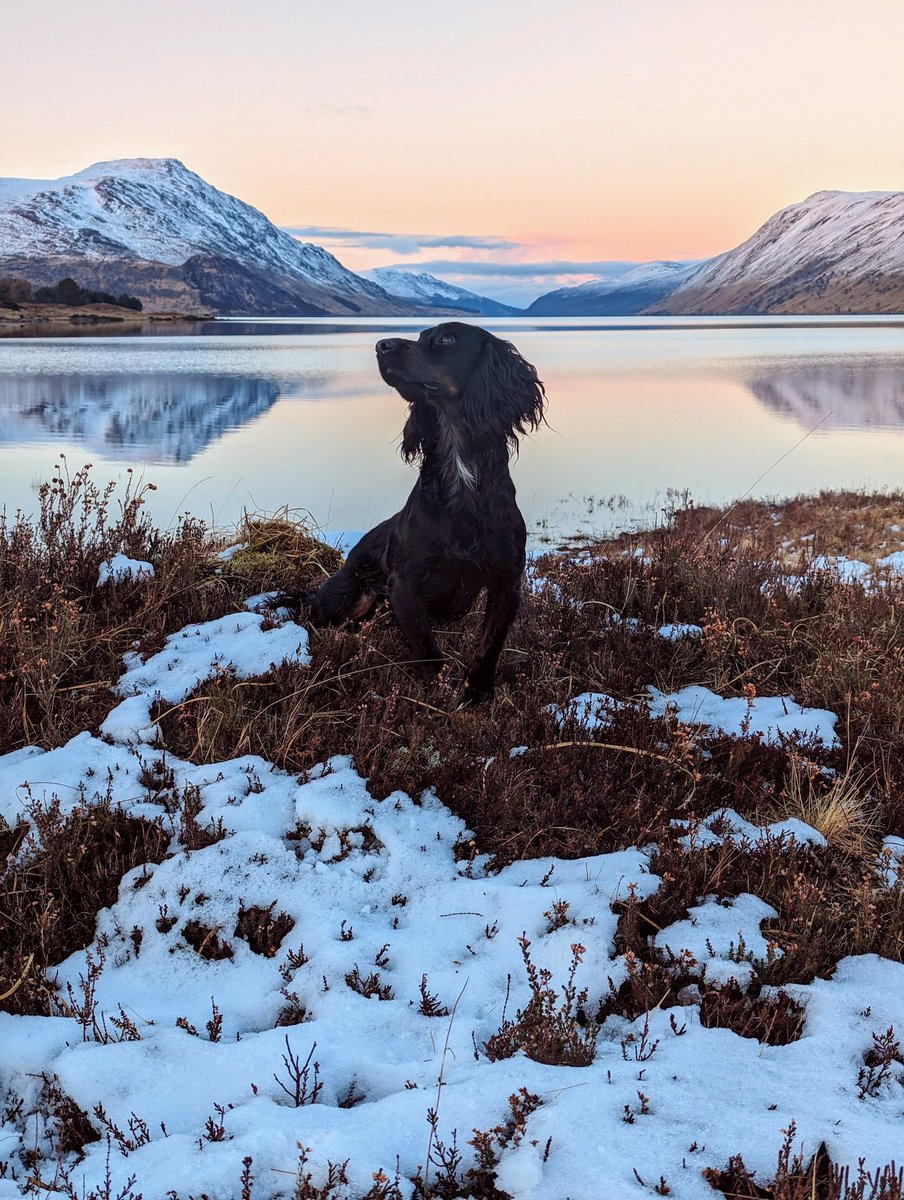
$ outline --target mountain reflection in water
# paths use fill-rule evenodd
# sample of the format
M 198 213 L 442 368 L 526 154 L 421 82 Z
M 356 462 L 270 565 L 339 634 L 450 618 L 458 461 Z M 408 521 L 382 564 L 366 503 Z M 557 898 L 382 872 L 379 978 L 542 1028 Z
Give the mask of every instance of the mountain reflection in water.
M 904 322 L 730 321 L 650 326 L 626 318 L 622 322 L 481 320 L 536 364 L 549 394 L 548 426 L 523 441 L 513 471 L 520 505 L 535 542 L 652 522 L 685 491 L 701 504 L 726 503 L 749 491 L 760 498 L 831 488 L 899 488 L 904 452 Z M 239 520 L 245 510 L 274 511 L 287 504 L 303 506 L 324 529 L 365 530 L 399 509 L 412 485 L 415 472 L 396 453 L 407 406 L 380 378 L 374 357 L 374 341 L 388 333 L 412 338 L 425 321 L 233 323 L 217 334 L 0 339 L 0 508 L 34 508 L 34 485 L 47 477 L 55 454 L 94 461 L 98 479 L 122 478 L 125 470 L 138 469 L 156 488 L 147 505 L 165 523 L 186 506 L 225 525 Z
M 280 385 L 273 379 L 191 374 L 171 375 L 153 373 L 144 375 L 48 375 L 0 376 L 0 418 L 3 442 L 32 441 L 61 438 L 84 444 L 87 448 L 106 454 L 127 449 L 150 461 L 185 463 L 228 430 L 240 428 L 269 410 L 281 393 Z
M 805 365 L 766 371 L 747 382 L 753 394 L 768 410 L 793 419 L 810 429 L 818 422 L 821 427 L 841 429 L 904 428 L 904 372 L 900 364 L 841 363 L 821 366 Z

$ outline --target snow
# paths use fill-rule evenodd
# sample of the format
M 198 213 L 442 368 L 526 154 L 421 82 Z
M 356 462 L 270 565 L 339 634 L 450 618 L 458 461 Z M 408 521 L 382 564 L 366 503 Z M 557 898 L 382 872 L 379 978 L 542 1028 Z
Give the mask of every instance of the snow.
M 424 272 L 418 272 L 390 266 L 373 268 L 360 272 L 361 276 L 377 284 L 389 294 L 423 305 L 462 309 L 472 314 L 500 315 L 517 314 L 519 310 L 487 297 L 478 294 Z
M 721 697 L 703 686 L 689 686 L 671 694 L 666 694 L 649 684 L 647 690 L 651 697 L 649 709 L 651 716 L 673 715 L 684 724 L 703 726 L 711 732 L 737 736 L 745 733 L 758 734 L 767 742 L 780 744 L 785 739 L 813 738 L 831 747 L 839 744 L 835 731 L 836 715 L 825 710 L 802 708 L 790 696 L 754 697 L 749 701 L 743 697 Z
M 676 827 L 687 829 L 687 834 L 679 839 L 685 849 L 698 848 L 709 845 L 719 845 L 729 841 L 754 845 L 767 842 L 790 844 L 792 840 L 798 844 L 827 845 L 826 839 L 821 833 L 798 818 L 788 818 L 760 825 L 749 822 L 730 807 L 722 807 L 698 822 L 677 820 L 671 823 Z
M 676 1200 L 712 1200 L 702 1172 L 738 1153 L 765 1179 L 791 1119 L 808 1154 L 823 1140 L 838 1163 L 877 1165 L 899 1152 L 902 1066 L 861 1099 L 858 1077 L 875 1032 L 904 1028 L 904 965 L 870 955 L 843 959 L 831 979 L 787 987 L 805 1013 L 801 1040 L 775 1047 L 721 1028 L 703 1028 L 692 994 L 678 1008 L 657 1008 L 633 1021 L 611 1015 L 597 1033 L 595 1060 L 586 1068 L 541 1064 L 522 1055 L 490 1062 L 485 1042 L 530 999 L 518 938 L 529 938 L 531 959 L 562 988 L 578 943 L 577 987 L 589 989 L 588 1010 L 626 978 L 630 963 L 615 947 L 618 901 L 651 897 L 659 885 L 646 851 L 631 848 L 574 860 L 530 859 L 489 874 L 487 859 L 462 860 L 455 851 L 469 832 L 433 792 L 375 800 L 348 758 L 334 758 L 300 780 L 251 755 L 201 766 L 166 754 L 171 780 L 160 795 L 141 785 L 142 773 L 163 753 L 135 740 L 154 695 L 177 704 L 197 682 L 223 671 L 254 675 L 279 661 L 307 662 L 306 631 L 289 624 L 266 629 L 259 615 L 243 612 L 184 629 L 147 661 L 128 655 L 117 691 L 124 698 L 104 726 L 107 741 L 85 732 L 55 750 L 27 747 L 0 757 L 0 815 L 11 822 L 56 795 L 64 810 L 105 798 L 139 816 L 162 815 L 171 837 L 170 857 L 125 875 L 112 905 L 98 914 L 96 942 L 56 967 L 62 996 L 80 996 L 92 968 L 98 1033 L 70 1016 L 0 1016 L 3 1087 L 24 1100 L 23 1114 L 0 1116 L 0 1158 L 14 1164 L 37 1143 L 49 1157 L 28 1172 L 52 1175 L 57 1165 L 49 1134 L 35 1116 L 43 1071 L 90 1116 L 99 1103 L 119 1129 L 137 1118 L 147 1123 L 147 1143 L 110 1157 L 112 1195 L 134 1174 L 142 1195 L 237 1196 L 243 1157 L 252 1156 L 256 1200 L 293 1192 L 299 1144 L 310 1148 L 308 1168 L 322 1182 L 328 1162 L 348 1161 L 348 1200 L 367 1192 L 380 1168 L 391 1178 L 398 1160 L 405 1199 L 428 1147 L 428 1111 L 438 1104 L 438 1136 L 448 1144 L 456 1130 L 466 1166 L 471 1163 L 470 1133 L 505 1120 L 509 1097 L 523 1087 L 541 1097 L 521 1140 L 502 1153 L 497 1184 L 521 1200 L 649 1197 L 662 1175 Z M 758 897 L 745 893 L 728 902 L 703 897 L 656 938 L 660 950 L 697 958 L 709 983 L 751 977 L 754 963 L 774 953 L 761 926 L 776 913 Z M 687 836 L 723 838 L 819 837 L 797 821 L 760 827 L 723 808 Z M 653 700 L 737 730 L 733 702 L 695 688 L 667 697 L 652 689 Z M 752 714 L 768 733 L 781 716 L 830 737 L 835 717 L 766 697 Z M 102 1140 L 63 1160 L 79 1193 L 102 1187 L 108 1146 Z M 322 1089 L 314 1103 L 295 1108 L 284 1056 L 311 1054 Z M 220 831 L 221 839 L 194 851 L 179 842 L 179 812 L 187 790 L 200 801 L 197 823 Z M 239 914 L 255 906 L 285 921 L 283 939 L 252 949 Z M 604 721 L 618 700 L 587 692 L 571 701 L 581 721 Z M 138 1041 L 102 1036 L 120 1012 L 134 1022 Z M 375 972 L 387 999 L 353 990 L 356 969 L 361 979 Z M 423 985 L 455 1018 L 419 1012 Z M 203 958 L 192 923 L 224 953 Z M 26 1173 L 19 1167 L 19 1183 L 0 1181 L 0 1196 L 21 1195 Z M 888 861 L 904 853 L 904 841 L 888 839 Z M 302 1021 L 277 1025 L 287 1007 Z M 224 1140 L 207 1140 L 211 1120 Z
M 611 297 L 617 298 L 620 293 L 635 293 L 642 290 L 650 292 L 649 303 L 657 293 L 664 296 L 682 285 L 709 260 L 678 261 L 659 260 L 634 264 L 622 264 L 629 269 L 615 269 L 579 285 L 556 289 L 538 298 L 534 305 L 556 305 L 561 302 L 591 304 L 597 300 L 603 301 Z
M 307 631 L 290 622 L 264 630 L 265 617 L 259 613 L 243 612 L 199 624 L 190 625 L 167 639 L 163 650 L 143 662 L 136 656 L 127 656 L 126 670 L 115 690 L 125 698 L 108 716 L 100 728 L 104 735 L 118 742 L 156 741 L 160 730 L 151 719 L 150 710 L 157 699 L 172 705 L 183 700 L 202 682 L 226 673 L 240 679 L 266 673 L 271 665 L 292 661 L 308 663 Z
M 653 943 L 661 951 L 680 957 L 682 950 L 690 951 L 697 963 L 705 967 L 707 981 L 722 984 L 733 978 L 744 988 L 753 980 L 753 961 L 765 962 L 769 956 L 781 955 L 781 951 L 770 945 L 759 929 L 762 921 L 778 916 L 776 910 L 755 896 L 744 893 L 731 900 L 721 901 L 711 898 L 689 909 L 688 919 L 675 922 L 654 936 Z
M 559 291 L 577 295 L 608 295 L 618 291 L 653 285 L 662 285 L 666 288 L 673 288 L 682 283 L 701 266 L 701 260 L 682 261 L 657 260 L 633 265 L 628 271 L 597 278 L 575 287 Z
M 834 573 L 838 575 L 842 582 L 847 583 L 868 581 L 871 574 L 871 569 L 869 565 L 859 560 L 851 559 L 844 555 L 835 556 L 815 556 L 811 563 L 812 570 Z
M 592 733 L 611 726 L 612 717 L 620 711 L 634 707 L 630 702 L 622 701 L 605 693 L 586 692 L 573 698 L 561 707 L 552 706 L 550 710 L 556 717 L 560 724 L 569 719 L 575 719 L 577 723 Z
M 387 299 L 380 286 L 347 270 L 322 247 L 300 242 L 271 223 L 261 212 L 207 183 L 178 160 L 138 158 L 97 163 L 73 175 L 55 180 L 0 179 L 0 242 L 7 256 L 74 255 L 90 259 L 135 258 L 176 265 L 198 254 L 212 254 L 250 262 L 370 301 Z
M 566 1085 L 530 1118 L 527 1138 L 504 1160 L 498 1183 L 504 1188 L 508 1179 L 530 1180 L 529 1168 L 536 1169 L 535 1182 L 516 1192 L 520 1200 L 566 1195 L 573 1200 L 596 1200 L 600 1197 L 649 1197 L 663 1175 L 676 1200 L 712 1200 L 713 1191 L 701 1176 L 701 1168 L 717 1163 L 722 1168 L 741 1143 L 746 1164 L 766 1178 L 774 1172 L 777 1148 L 792 1118 L 799 1129 L 796 1147 L 811 1155 L 823 1139 L 834 1159 L 856 1166 L 850 1147 L 861 1144 L 868 1163 L 886 1161 L 901 1143 L 895 1115 L 899 1110 L 900 1085 L 895 1079 L 877 1096 L 857 1101 L 856 1075 L 871 1044 L 870 1032 L 901 1020 L 904 1007 L 900 992 L 904 966 L 871 956 L 843 960 L 832 980 L 792 989 L 807 1011 L 802 1039 L 787 1046 L 762 1045 L 723 1029 L 702 1029 L 695 1007 L 650 1013 L 647 1041 L 659 1045 L 645 1062 L 621 1059 L 620 1037 L 632 1031 L 637 1038 L 645 1018 L 619 1027 L 615 1021 L 595 1063 L 582 1071 L 587 1083 Z M 547 1094 L 555 1084 L 536 1069 L 525 1084 Z M 677 1013 L 685 1029 L 679 1036 L 670 1028 L 669 1013 Z M 554 1138 L 548 1163 L 540 1163 L 547 1137 Z M 649 1114 L 640 1113 L 639 1091 L 649 1099 Z M 622 1117 L 627 1103 L 634 1119 L 627 1124 Z M 868 997 L 882 995 L 879 1009 Z
M 689 624 L 673 623 L 660 626 L 658 630 L 658 635 L 667 640 L 675 642 L 685 639 L 696 639 L 702 636 L 702 627 L 696 624 Z
M 122 553 L 118 553 L 109 560 L 100 564 L 98 576 L 98 586 L 103 586 L 110 582 L 114 584 L 153 578 L 155 574 L 153 565 L 149 562 L 131 559 Z
M 764 697 L 722 697 L 702 686 L 689 686 L 668 695 L 652 685 L 646 685 L 650 699 L 647 710 L 651 718 L 671 715 L 684 724 L 704 727 L 709 732 L 731 736 L 760 735 L 764 741 L 781 744 L 784 740 L 815 739 L 831 747 L 838 744 L 835 732 L 836 715 L 825 710 L 804 708 L 788 696 Z M 613 714 L 632 704 L 603 693 L 586 692 L 577 696 L 560 708 L 553 710 L 560 721 L 573 716 L 590 732 L 607 727 Z
M 878 565 L 886 568 L 895 573 L 904 574 L 904 551 L 896 551 L 878 560 Z
M 886 880 L 889 886 L 893 886 L 899 879 L 904 878 L 904 838 L 892 835 L 884 838 L 880 855 L 880 867 L 883 868 Z

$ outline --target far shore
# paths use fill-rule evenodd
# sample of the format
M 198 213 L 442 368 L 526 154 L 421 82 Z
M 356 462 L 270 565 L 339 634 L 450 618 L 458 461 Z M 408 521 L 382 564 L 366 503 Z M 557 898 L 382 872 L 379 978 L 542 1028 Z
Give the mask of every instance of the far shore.
M 68 323 L 97 325 L 127 323 L 136 325 L 148 322 L 193 322 L 213 319 L 214 314 L 205 312 L 140 311 L 106 303 L 71 306 L 62 304 L 25 302 L 15 307 L 0 304 L 0 327 L 28 327 Z

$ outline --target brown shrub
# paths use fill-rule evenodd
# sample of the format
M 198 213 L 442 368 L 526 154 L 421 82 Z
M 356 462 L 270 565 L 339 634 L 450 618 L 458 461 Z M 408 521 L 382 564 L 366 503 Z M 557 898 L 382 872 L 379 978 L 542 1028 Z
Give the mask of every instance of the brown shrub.
M 752 1038 L 771 1045 L 786 1045 L 800 1038 L 804 1023 L 804 1009 L 780 988 L 774 995 L 753 997 L 744 992 L 735 980 L 731 980 L 721 987 L 710 985 L 703 995 L 700 1007 L 700 1021 L 703 1026 L 729 1028 L 742 1037 Z
M 195 918 L 187 922 L 182 930 L 182 935 L 186 942 L 203 958 L 207 960 L 233 959 L 234 952 L 230 943 L 220 938 L 218 928 L 207 926 Z
M 552 974 L 547 968 L 539 968 L 533 962 L 529 953 L 530 943 L 523 934 L 519 941 L 531 994 L 525 1009 L 517 1011 L 515 1020 L 507 1020 L 504 1013 L 500 1030 L 486 1042 L 485 1051 L 491 1062 L 510 1057 L 520 1050 L 535 1061 L 552 1064 L 574 1066 L 588 1066 L 595 1057 L 597 1028 L 595 1022 L 588 1021 L 584 1013 L 587 996 L 586 989 L 578 991 L 574 978 L 584 953 L 584 947 L 577 944 L 572 945 L 572 958 L 568 977 L 561 990 L 561 999 L 551 984 Z
M 904 1168 L 897 1168 L 895 1161 L 869 1169 L 862 1160 L 853 1176 L 850 1168 L 834 1165 L 823 1142 L 809 1160 L 793 1149 L 797 1128 L 792 1120 L 779 1151 L 774 1179 L 766 1185 L 759 1186 L 740 1155 L 732 1156 L 724 1170 L 706 1168 L 702 1173 L 713 1189 L 720 1192 L 730 1200 L 812 1200 L 817 1197 L 821 1200 L 901 1200 L 904 1195 Z
M 295 920 L 283 911 L 275 916 L 273 910 L 278 902 L 274 901 L 266 907 L 253 905 L 247 908 L 241 903 L 233 936 L 243 938 L 255 954 L 271 958 L 275 956 L 284 938 L 294 928 Z
M 37 837 L 28 839 L 0 873 L 0 1008 L 13 1013 L 48 1014 L 53 988 L 43 971 L 93 940 L 97 912 L 115 902 L 121 877 L 140 864 L 163 861 L 169 839 L 160 824 L 129 816 L 105 801 L 79 808 L 62 817 L 58 800 L 46 806 L 32 806 L 28 815 Z

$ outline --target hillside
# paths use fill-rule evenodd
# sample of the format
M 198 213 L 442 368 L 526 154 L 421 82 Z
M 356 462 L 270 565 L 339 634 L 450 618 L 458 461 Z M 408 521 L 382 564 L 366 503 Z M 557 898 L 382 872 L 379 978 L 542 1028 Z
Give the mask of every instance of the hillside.
M 713 314 L 904 313 L 904 192 L 853 192 L 823 191 L 773 214 L 746 242 L 702 265 L 697 272 L 667 297 L 647 308 L 648 313 Z
M 639 264 L 627 272 L 592 280 L 578 286 L 561 288 L 541 295 L 526 309 L 526 315 L 594 316 L 599 315 L 631 315 L 641 312 L 679 287 L 700 265 L 696 262 L 690 263 L 666 261 Z
M 897 633 L 904 596 L 903 495 L 828 494 L 787 502 L 677 511 L 655 529 L 533 560 L 493 704 L 475 711 L 458 706 L 463 665 L 480 635 L 479 613 L 441 632 L 450 673 L 427 687 L 416 677 L 393 620 L 383 611 L 361 629 L 307 629 L 248 593 L 320 581 L 339 555 L 292 522 L 248 519 L 224 549 L 191 517 L 157 530 L 131 488 L 118 504 L 85 470 L 43 486 L 40 518 L 0 521 L 0 1052 L 0 1196 L 54 1193 L 68 1200 L 208 1195 L 256 1200 L 645 1200 L 654 1195 L 684 1200 L 899 1200 L 904 987 L 904 656 Z
M 69 275 L 85 286 L 137 295 L 147 308 L 212 309 L 224 315 L 403 315 L 418 311 L 417 306 L 389 297 L 381 287 L 352 273 L 322 247 L 298 242 L 256 209 L 210 185 L 175 159 L 131 159 L 97 163 L 74 175 L 55 180 L 0 179 L 0 274 L 21 276 L 40 286 Z

